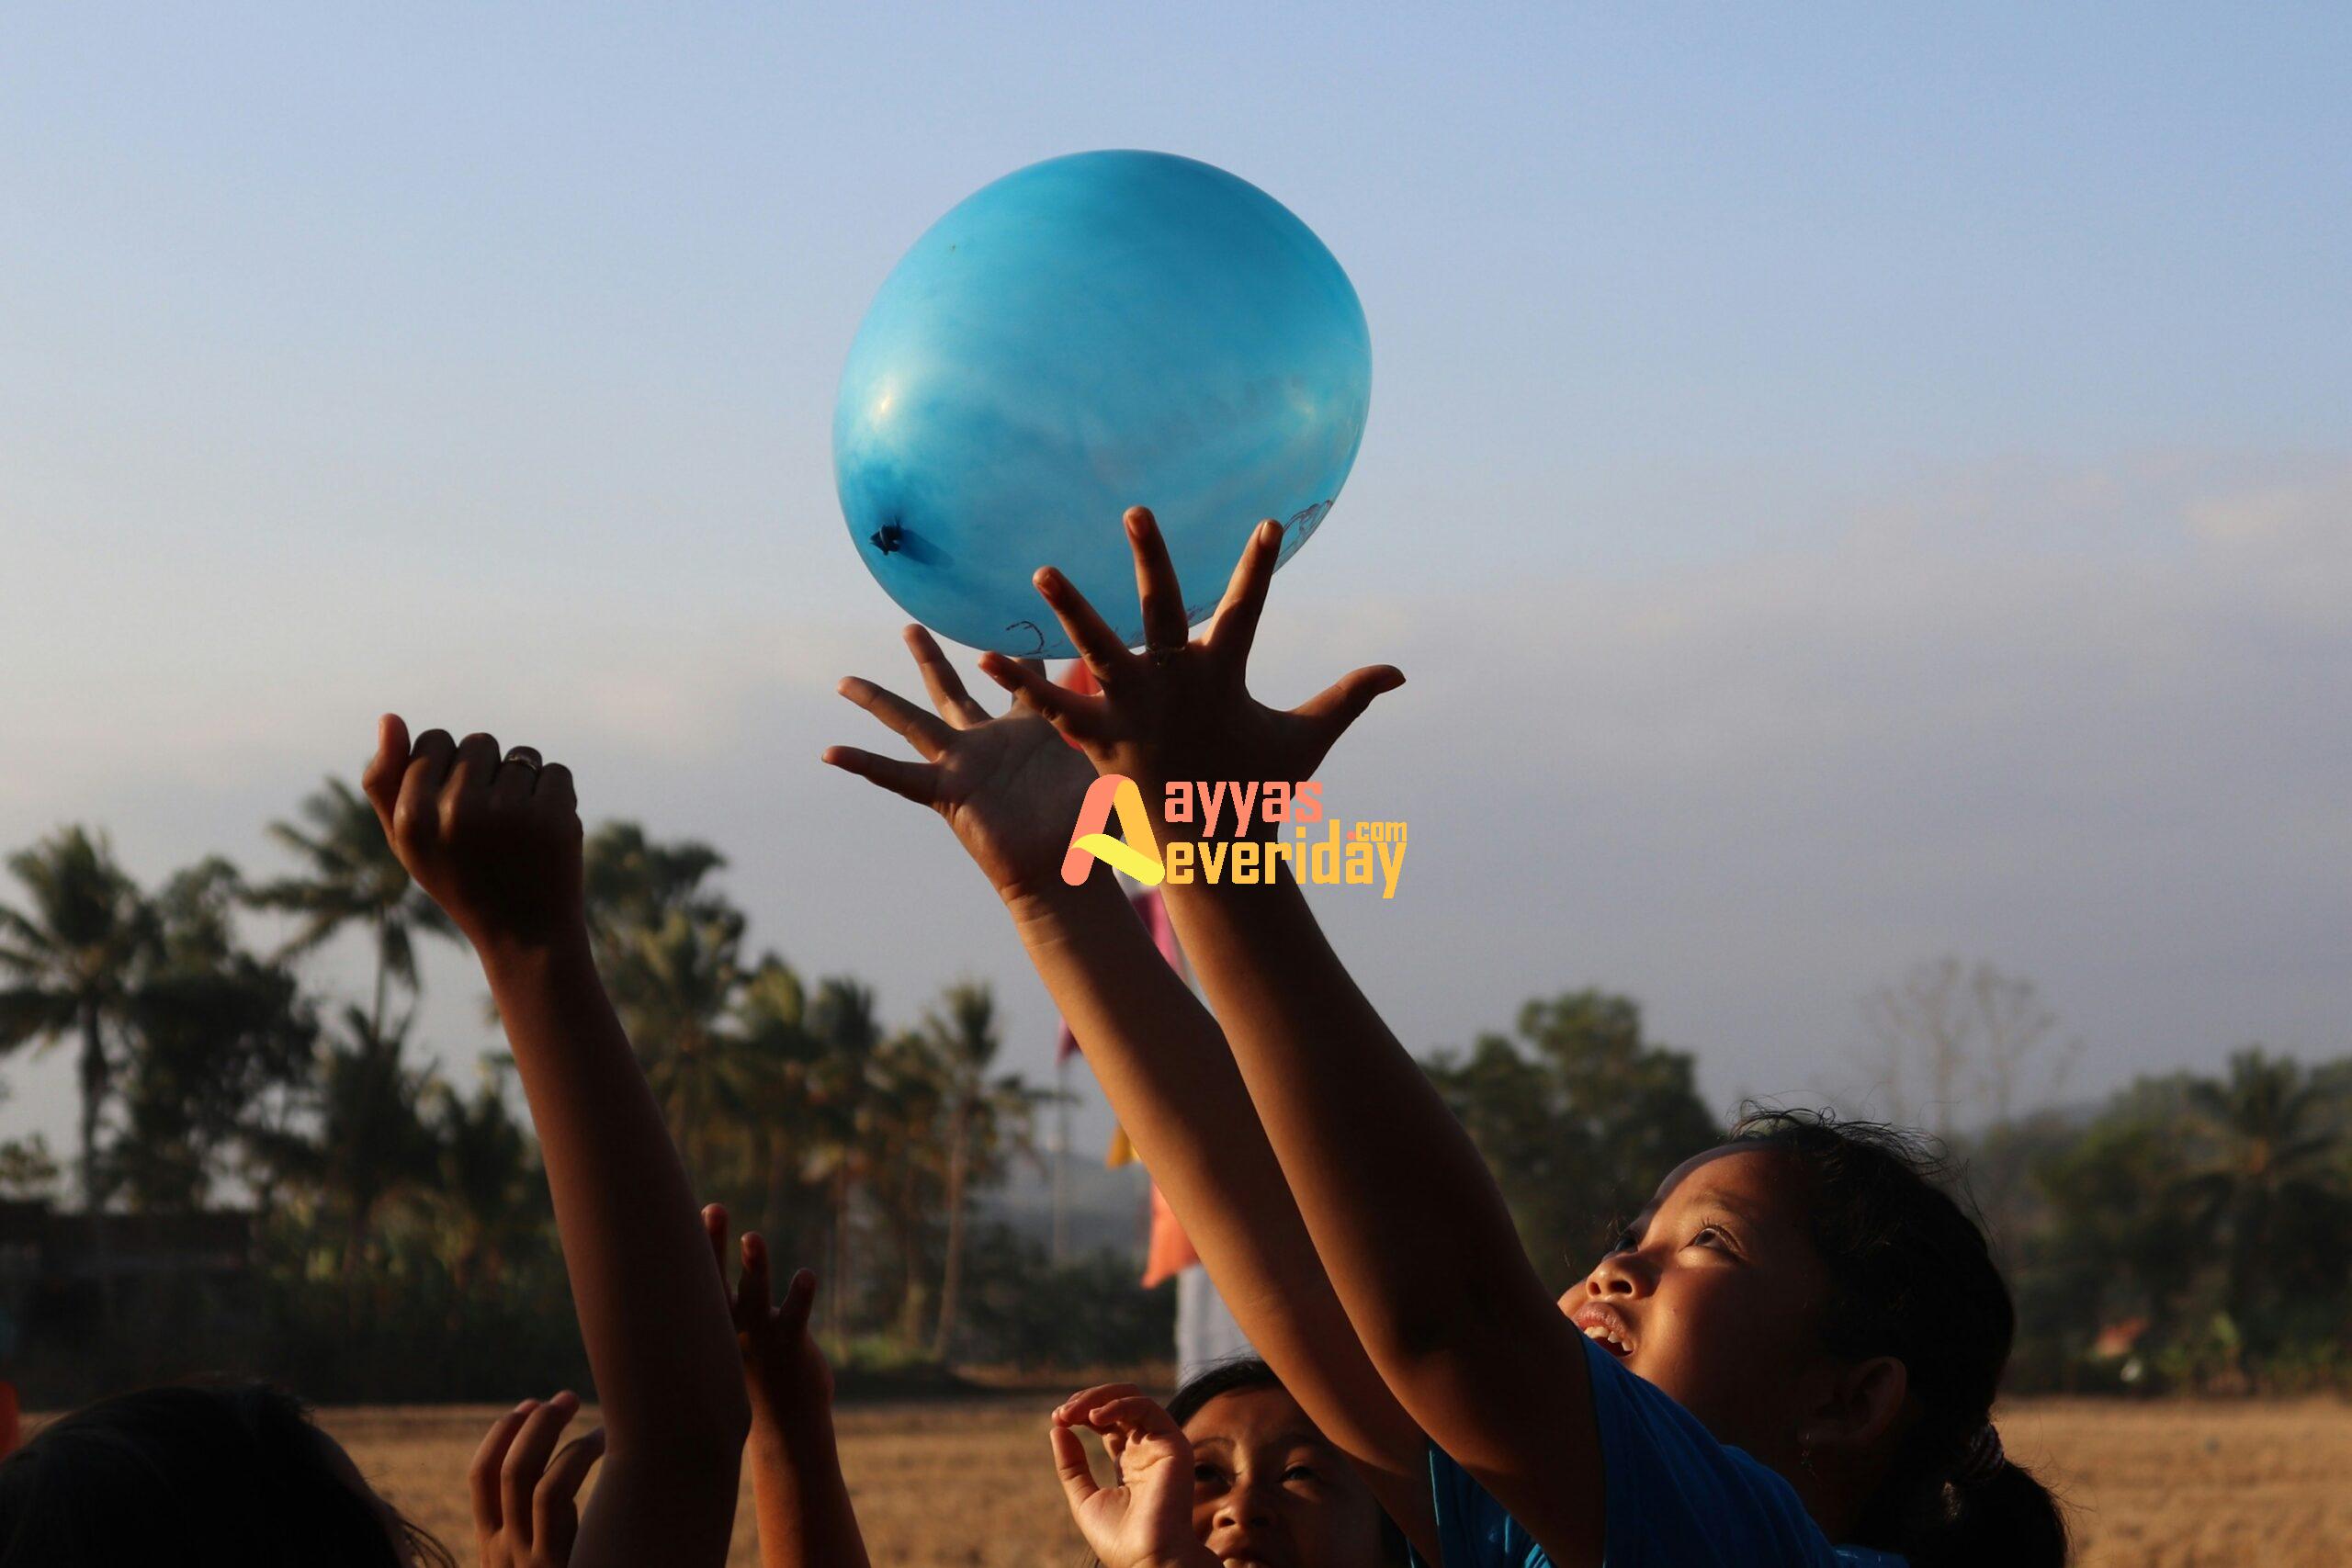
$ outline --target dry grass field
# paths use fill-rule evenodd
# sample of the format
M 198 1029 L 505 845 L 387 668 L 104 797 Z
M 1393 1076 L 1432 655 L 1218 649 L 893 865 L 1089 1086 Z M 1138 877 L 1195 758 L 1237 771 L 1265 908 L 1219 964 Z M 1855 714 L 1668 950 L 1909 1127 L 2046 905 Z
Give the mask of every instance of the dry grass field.
M 2352 1405 L 2331 1403 L 2266 1404 L 2222 1403 L 2128 1404 L 2064 1401 L 2020 1404 L 2001 1421 L 2010 1452 L 2052 1479 L 2071 1502 L 2085 1568 L 2338 1568 L 2352 1561 Z M 1038 1395 L 955 1404 L 849 1408 L 842 1417 L 844 1462 L 876 1562 L 895 1568 L 1026 1568 L 1083 1562 L 1048 1464 L 1043 1421 L 1052 1397 Z M 335 1409 L 322 1417 L 379 1484 L 469 1560 L 471 1538 L 464 1506 L 463 1467 L 494 1411 L 488 1409 Z M 746 1568 L 756 1562 L 747 1490 L 732 1563 Z

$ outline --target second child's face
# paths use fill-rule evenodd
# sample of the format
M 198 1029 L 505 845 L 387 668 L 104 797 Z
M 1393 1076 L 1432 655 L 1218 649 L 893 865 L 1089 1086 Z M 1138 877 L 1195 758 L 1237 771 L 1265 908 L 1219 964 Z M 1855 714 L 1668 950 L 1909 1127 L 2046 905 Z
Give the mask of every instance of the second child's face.
M 1788 1474 L 1800 1461 L 1797 1430 L 1827 1366 L 1816 1336 L 1829 1281 L 1806 1223 L 1804 1183 L 1785 1155 L 1770 1149 L 1725 1147 L 1696 1156 L 1668 1175 L 1652 1201 L 1587 1277 L 1560 1299 L 1561 1311 L 1633 1371 L 1674 1398 L 1719 1438 Z
M 1277 1387 L 1223 1393 L 1204 1405 L 1183 1427 L 1196 1459 L 1193 1520 L 1195 1535 L 1225 1568 L 1378 1568 L 1382 1562 L 1381 1512 L 1370 1491 L 1345 1459 L 1325 1440 L 1291 1395 Z

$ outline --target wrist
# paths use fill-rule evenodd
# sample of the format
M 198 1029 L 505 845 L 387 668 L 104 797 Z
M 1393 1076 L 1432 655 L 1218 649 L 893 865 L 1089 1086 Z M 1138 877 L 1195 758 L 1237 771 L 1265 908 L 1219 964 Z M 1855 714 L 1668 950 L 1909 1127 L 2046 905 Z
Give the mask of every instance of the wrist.
M 750 1440 L 755 1450 L 765 1456 L 792 1461 L 831 1455 L 835 1446 L 835 1433 L 830 1407 L 821 1402 L 811 1402 L 780 1409 L 763 1400 L 754 1400 Z
M 1015 926 L 1025 937 L 1033 932 L 1051 936 L 1067 931 L 1074 922 L 1100 918 L 1100 911 L 1125 900 L 1114 876 L 1091 874 L 1085 882 L 1074 886 L 1061 881 L 1057 875 L 1048 884 L 999 888 L 1000 896 Z
M 592 947 L 583 919 L 547 932 L 496 931 L 469 935 L 494 994 L 503 987 L 541 981 L 560 974 L 575 973 L 583 967 L 593 973 L 594 967 Z

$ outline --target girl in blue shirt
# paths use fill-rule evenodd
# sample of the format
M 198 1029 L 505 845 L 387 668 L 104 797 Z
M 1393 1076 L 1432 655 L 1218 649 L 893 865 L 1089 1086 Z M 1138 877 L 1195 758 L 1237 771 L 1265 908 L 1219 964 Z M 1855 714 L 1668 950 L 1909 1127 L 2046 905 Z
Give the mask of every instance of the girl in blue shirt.
M 825 760 L 939 811 L 990 879 L 1119 1116 L 1251 1340 L 1430 1563 L 1464 1565 L 1909 1564 L 2053 1568 L 2066 1560 L 2064 1528 L 2046 1491 L 2000 1455 L 1989 1412 L 2015 1326 L 2010 1299 L 1978 1230 L 1899 1135 L 1793 1115 L 1750 1121 L 1724 1145 L 1693 1155 L 1587 1280 L 1555 1302 L 1528 1262 L 1498 1189 L 1459 1124 L 1331 952 L 1295 882 L 1168 881 L 1162 892 L 1215 1016 L 1167 969 L 1107 875 L 1068 886 L 1058 874 L 1091 774 L 1130 778 L 1157 818 L 1170 785 L 1309 781 L 1345 727 L 1404 677 L 1388 666 L 1360 669 L 1294 710 L 1270 709 L 1247 694 L 1244 669 L 1283 537 L 1278 523 L 1260 524 L 1204 635 L 1189 641 L 1186 604 L 1153 519 L 1140 507 L 1127 513 L 1148 645 L 1136 655 L 1052 568 L 1035 581 L 1102 690 L 1082 695 L 1053 684 L 1040 667 L 987 654 L 980 668 L 1016 696 L 1012 712 L 993 718 L 971 698 L 920 627 L 908 634 L 935 713 L 854 678 L 841 690 L 917 748 L 920 763 L 834 747 Z M 1162 840 L 1197 836 L 1199 825 L 1154 820 Z

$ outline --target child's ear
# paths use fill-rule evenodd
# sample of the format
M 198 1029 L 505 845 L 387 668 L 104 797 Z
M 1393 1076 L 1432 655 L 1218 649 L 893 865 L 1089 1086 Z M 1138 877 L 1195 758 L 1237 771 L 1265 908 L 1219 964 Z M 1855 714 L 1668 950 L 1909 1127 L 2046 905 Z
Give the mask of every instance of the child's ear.
M 1801 1433 L 1804 1447 L 1815 1456 L 1841 1461 L 1849 1464 L 1883 1449 L 1894 1437 L 1905 1419 L 1908 1393 L 1906 1367 L 1896 1358 L 1881 1356 L 1840 1366 L 1821 1400 L 1810 1413 Z

